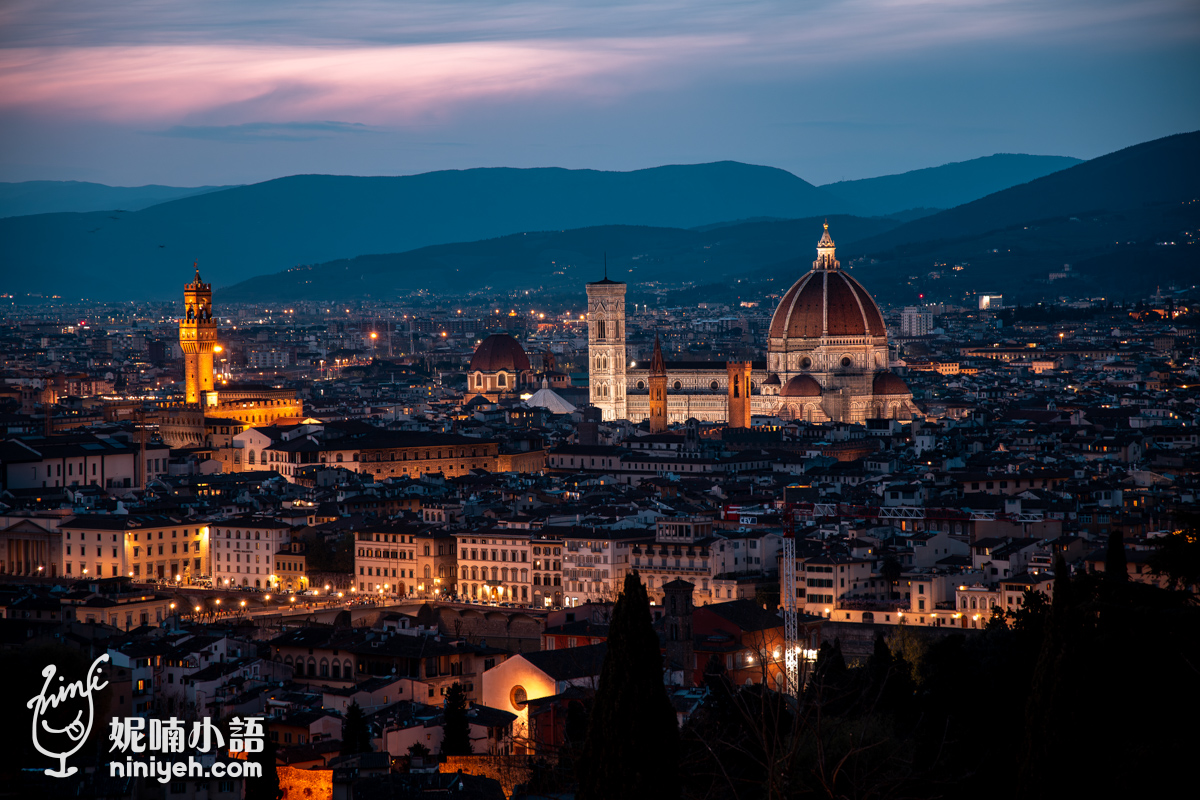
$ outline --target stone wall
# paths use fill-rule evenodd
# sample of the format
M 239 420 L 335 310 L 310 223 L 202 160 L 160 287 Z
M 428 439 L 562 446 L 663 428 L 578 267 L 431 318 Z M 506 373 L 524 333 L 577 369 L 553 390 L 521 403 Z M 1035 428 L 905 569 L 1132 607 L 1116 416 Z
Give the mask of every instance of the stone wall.
M 462 637 L 473 643 L 485 642 L 489 645 L 505 648 L 517 652 L 527 652 L 540 650 L 541 633 L 543 628 L 543 620 L 516 610 L 487 608 L 487 610 L 471 608 L 461 609 L 444 606 L 437 609 L 440 633 L 453 637 Z
M 468 756 L 446 756 L 444 762 L 439 764 L 439 772 L 454 774 L 460 772 L 466 774 L 494 779 L 500 783 L 506 796 L 511 797 L 516 786 L 528 782 L 530 775 L 529 760 L 527 756 L 512 755 L 506 756 L 478 755 Z
M 969 635 L 978 633 L 979 629 L 965 629 L 953 627 L 938 627 L 883 624 L 826 621 L 821 626 L 822 641 L 832 644 L 835 639 L 840 640 L 843 655 L 848 663 L 856 659 L 864 660 L 872 654 L 876 634 L 882 632 L 888 641 L 900 630 L 923 638 L 930 643 L 947 636 L 960 634 Z
M 284 766 L 277 766 L 277 770 L 282 792 L 282 800 L 332 800 L 332 770 L 327 769 L 319 770 L 310 770 Z

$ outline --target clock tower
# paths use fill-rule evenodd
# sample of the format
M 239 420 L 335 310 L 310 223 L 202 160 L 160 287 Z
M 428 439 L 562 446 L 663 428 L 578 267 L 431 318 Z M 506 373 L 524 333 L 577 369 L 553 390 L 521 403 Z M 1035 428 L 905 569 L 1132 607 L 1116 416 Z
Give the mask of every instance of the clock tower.
M 197 265 L 194 282 L 185 285 L 185 315 L 179 322 L 179 337 L 185 363 L 185 402 L 189 404 L 199 404 L 206 401 L 204 393 L 214 391 L 213 353 L 217 337 L 217 325 L 212 316 L 212 284 L 202 283 Z

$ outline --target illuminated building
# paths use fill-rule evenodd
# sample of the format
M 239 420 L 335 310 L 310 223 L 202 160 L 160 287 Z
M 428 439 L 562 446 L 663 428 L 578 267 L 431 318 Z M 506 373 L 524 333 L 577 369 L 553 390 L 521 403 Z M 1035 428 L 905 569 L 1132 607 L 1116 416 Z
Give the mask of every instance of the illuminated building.
M 213 316 L 211 284 L 202 282 L 197 266 L 194 281 L 184 287 L 184 314 L 179 323 L 180 346 L 184 354 L 185 394 L 183 403 L 161 404 L 159 416 L 160 435 L 170 447 L 213 447 L 213 426 L 207 423 L 208 418 L 219 418 L 223 427 L 235 421 L 245 426 L 269 425 L 279 422 L 300 422 L 303 418 L 303 403 L 292 390 L 256 385 L 227 385 L 217 389 L 214 382 L 213 353 L 221 348 L 217 340 L 217 321 Z
M 492 403 L 505 396 L 514 397 L 523 391 L 535 388 L 534 374 L 527 354 L 518 341 L 508 334 L 493 334 L 482 341 L 473 354 L 468 371 L 468 387 L 464 403 L 479 395 Z
M 589 339 L 590 399 L 606 419 L 648 420 L 657 429 L 652 409 L 661 407 L 651 393 L 665 369 L 667 423 L 682 423 L 689 419 L 748 427 L 752 415 L 776 416 L 787 420 L 860 422 L 872 418 L 910 419 L 916 410 L 905 382 L 888 370 L 887 335 L 882 315 L 871 295 L 842 268 L 826 224 L 811 270 L 800 278 L 782 297 L 769 326 L 767 360 L 748 363 L 676 362 L 655 360 L 646 368 L 628 367 L 625 352 L 625 284 L 607 279 L 587 284 Z

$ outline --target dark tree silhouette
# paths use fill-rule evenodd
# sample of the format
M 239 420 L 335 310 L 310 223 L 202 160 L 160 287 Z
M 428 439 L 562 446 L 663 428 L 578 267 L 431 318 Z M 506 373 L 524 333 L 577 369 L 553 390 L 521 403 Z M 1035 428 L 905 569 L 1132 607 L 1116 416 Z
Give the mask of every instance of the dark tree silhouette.
M 658 638 L 652 626 L 647 592 L 635 570 L 626 576 L 623 591 L 617 601 L 609 631 L 608 646 L 592 711 L 580 766 L 580 800 L 609 800 L 613 798 L 651 797 L 662 800 L 678 797 L 679 734 L 675 714 L 664 687 L 662 657 Z
M 246 779 L 245 800 L 281 800 L 283 796 L 283 790 L 280 785 L 279 777 L 276 767 L 276 743 L 267 736 L 264 745 L 264 749 L 261 753 L 251 754 L 250 760 L 259 763 L 261 767 L 261 777 Z
M 343 724 L 342 747 L 342 755 L 370 752 L 372 751 L 369 729 L 361 709 L 357 702 L 353 702 L 349 707 Z
M 444 713 L 444 736 L 441 748 L 442 754 L 451 756 L 468 755 L 472 753 L 467 712 L 467 700 L 465 691 L 460 683 L 456 682 L 446 689 Z
M 1105 565 L 1105 581 L 1117 583 L 1128 581 L 1127 558 L 1125 553 L 1122 533 L 1118 529 L 1109 534 Z

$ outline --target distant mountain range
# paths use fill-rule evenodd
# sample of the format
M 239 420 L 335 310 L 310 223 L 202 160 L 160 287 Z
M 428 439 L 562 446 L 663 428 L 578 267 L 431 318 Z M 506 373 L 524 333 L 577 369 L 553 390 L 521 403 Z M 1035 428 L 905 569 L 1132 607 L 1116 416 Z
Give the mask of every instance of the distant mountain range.
M 1002 291 L 1012 299 L 1036 300 L 1061 294 L 1124 297 L 1143 295 L 1158 285 L 1195 281 L 1198 251 L 1191 245 L 1200 224 L 1200 133 L 1189 133 L 1138 145 L 1002 191 L 956 208 L 915 219 L 837 215 L 829 218 L 841 261 L 888 302 L 916 302 L 920 298 L 969 302 L 975 291 Z M 761 219 L 681 230 L 658 227 L 610 226 L 550 232 L 530 232 L 486 241 L 440 245 L 407 252 L 337 260 L 252 279 L 219 291 L 220 299 L 248 301 L 388 297 L 422 288 L 437 292 L 497 294 L 522 289 L 548 294 L 579 291 L 582 284 L 600 274 L 602 252 L 608 252 L 609 274 L 631 282 L 631 291 L 645 297 L 661 290 L 660 283 L 704 285 L 711 299 L 737 300 L 781 291 L 808 267 L 820 229 L 821 218 L 794 220 Z
M 944 298 L 961 297 L 963 289 L 1002 290 L 1017 298 L 1032 300 L 1059 296 L 1136 297 L 1170 285 L 1194 286 L 1200 270 L 1200 132 L 1190 132 L 1136 145 L 954 208 L 855 241 L 844 253 L 864 259 L 863 272 L 876 282 L 872 285 L 898 302 L 916 300 L 919 293 Z
M 997 154 L 991 156 L 893 175 L 827 184 L 819 188 L 845 201 L 859 214 L 884 216 L 917 208 L 949 209 L 1016 185 L 1027 182 L 1081 163 L 1080 159 L 1058 156 L 1041 156 L 1018 154 Z
M 401 253 L 360 256 L 253 278 L 217 292 L 218 301 L 273 301 L 358 299 L 392 297 L 418 288 L 461 295 L 472 291 L 485 296 L 502 295 L 516 289 L 529 289 L 540 301 L 556 293 L 582 292 L 583 283 L 600 278 L 607 262 L 607 275 L 634 284 L 651 284 L 632 289 L 643 294 L 654 293 L 658 284 L 677 284 L 690 281 L 718 281 L 736 284 L 739 277 L 757 273 L 762 280 L 771 280 L 773 271 L 785 276 L 796 272 L 805 257 L 801 243 L 810 240 L 814 248 L 824 216 L 797 220 L 745 222 L 701 230 L 642 226 L 603 226 L 547 232 L 526 232 L 484 241 L 438 245 Z M 848 243 L 889 230 L 899 224 L 893 220 L 834 215 L 828 218 L 840 241 Z
M 153 185 L 134 187 L 117 187 L 94 183 L 74 181 L 29 181 L 14 183 L 0 183 L 0 218 L 26 215 L 63 212 L 87 212 L 119 209 L 133 211 L 176 199 L 231 188 L 226 186 L 180 187 Z
M 977 160 L 994 166 L 964 170 L 963 163 L 918 172 L 907 184 L 905 175 L 880 178 L 879 198 L 872 195 L 868 180 L 833 185 L 844 197 L 778 169 L 728 162 L 618 172 L 554 169 L 478 169 L 396 177 L 294 176 L 247 186 L 172 190 L 195 193 L 135 211 L 128 195 L 116 211 L 40 214 L 0 219 L 0 291 L 21 295 L 70 293 L 95 299 L 173 298 L 193 259 L 199 260 L 204 276 L 222 286 L 291 268 L 376 253 L 398 253 L 440 244 L 477 241 L 528 231 L 551 231 L 603 226 L 644 226 L 662 228 L 730 227 L 729 220 L 797 219 L 834 214 L 898 214 L 891 224 L 932 213 L 932 209 L 910 210 L 951 196 L 938 188 L 940 169 L 962 173 L 958 192 L 979 198 L 1010 167 L 1012 185 L 1059 162 L 1036 156 L 995 156 Z M 68 184 L 59 201 L 80 188 L 98 185 Z M 418 284 L 426 276 L 414 275 L 409 279 Z

